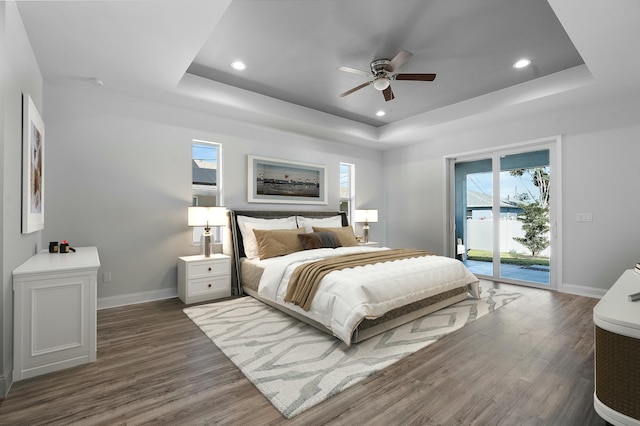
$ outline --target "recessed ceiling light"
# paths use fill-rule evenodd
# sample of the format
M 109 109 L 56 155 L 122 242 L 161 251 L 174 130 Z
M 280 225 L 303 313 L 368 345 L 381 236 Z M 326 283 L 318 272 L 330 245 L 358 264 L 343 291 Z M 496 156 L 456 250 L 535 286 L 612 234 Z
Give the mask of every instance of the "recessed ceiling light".
M 375 115 L 379 117 L 381 117 L 387 114 L 386 113 L 386 112 L 382 110 L 378 110 L 380 111 L 377 111 Z
M 242 62 L 240 61 L 234 61 L 231 65 L 234 69 L 238 70 L 242 70 L 246 69 L 246 65 Z
M 513 66 L 515 68 L 523 68 L 531 64 L 531 60 L 529 59 L 521 59 L 514 63 Z

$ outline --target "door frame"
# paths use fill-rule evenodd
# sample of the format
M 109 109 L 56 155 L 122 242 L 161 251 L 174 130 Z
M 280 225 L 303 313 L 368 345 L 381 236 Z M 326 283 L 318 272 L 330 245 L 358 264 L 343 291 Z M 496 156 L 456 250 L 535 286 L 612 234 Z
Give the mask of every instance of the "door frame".
M 551 244 L 550 248 L 551 258 L 550 285 L 539 285 L 500 278 L 500 282 L 510 282 L 561 291 L 563 290 L 562 271 L 562 171 L 562 139 L 560 135 L 548 137 L 476 150 L 447 155 L 443 156 L 443 165 L 445 176 L 444 216 L 447 224 L 444 228 L 443 234 L 445 254 L 454 258 L 456 254 L 455 233 L 455 162 L 460 161 L 470 161 L 490 158 L 494 161 L 502 155 L 508 155 L 524 151 L 548 149 L 549 155 L 552 184 L 552 189 L 550 195 L 550 216 L 549 220 Z M 499 184 L 494 181 L 494 194 Z M 494 229 L 494 245 L 497 240 L 495 235 L 498 231 Z M 494 258 L 494 262 L 501 261 Z M 494 200 L 494 205 L 499 202 Z

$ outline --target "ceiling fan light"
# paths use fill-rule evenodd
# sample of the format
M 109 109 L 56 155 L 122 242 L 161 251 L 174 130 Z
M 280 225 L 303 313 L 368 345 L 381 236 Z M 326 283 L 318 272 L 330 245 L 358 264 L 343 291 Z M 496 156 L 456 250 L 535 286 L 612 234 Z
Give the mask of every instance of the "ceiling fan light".
M 389 87 L 390 83 L 389 79 L 385 77 L 378 77 L 373 83 L 374 88 L 379 91 L 383 91 Z

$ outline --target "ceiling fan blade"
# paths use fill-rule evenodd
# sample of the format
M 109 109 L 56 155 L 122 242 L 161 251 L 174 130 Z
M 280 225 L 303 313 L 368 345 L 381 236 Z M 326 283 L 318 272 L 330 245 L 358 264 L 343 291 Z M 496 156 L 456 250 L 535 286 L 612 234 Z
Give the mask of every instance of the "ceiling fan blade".
M 413 54 L 407 51 L 402 50 L 396 54 L 396 55 L 385 68 L 386 71 L 391 72 L 397 69 L 413 56 Z
M 396 74 L 394 77 L 395 80 L 404 80 L 425 81 L 432 81 L 436 78 L 436 74 L 408 74 L 404 73 L 406 74 Z
M 391 88 L 391 86 L 389 86 L 381 92 L 383 93 L 386 102 L 394 99 L 395 97 Z
M 351 89 L 342 93 L 338 96 L 343 97 L 344 97 L 373 83 L 371 81 L 362 84 Z
M 367 76 L 369 77 L 373 75 L 369 72 L 353 68 L 344 66 L 341 66 L 337 68 L 339 70 L 351 73 Z

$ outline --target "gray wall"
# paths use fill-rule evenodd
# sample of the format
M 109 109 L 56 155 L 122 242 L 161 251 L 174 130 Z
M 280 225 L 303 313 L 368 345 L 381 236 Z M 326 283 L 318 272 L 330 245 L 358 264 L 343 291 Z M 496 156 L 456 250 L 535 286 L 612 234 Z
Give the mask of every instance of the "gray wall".
M 199 250 L 190 244 L 190 232 L 185 223 L 185 209 L 190 200 L 190 145 L 193 138 L 223 143 L 224 204 L 231 208 L 280 208 L 284 206 L 246 203 L 247 154 L 325 164 L 329 168 L 329 209 L 338 208 L 338 169 L 340 161 L 356 163 L 357 206 L 380 209 L 381 223 L 372 224 L 371 238 L 389 246 L 425 248 L 442 254 L 446 220 L 443 205 L 445 201 L 443 156 L 531 140 L 561 134 L 563 139 L 563 288 L 595 295 L 608 288 L 625 268 L 632 267 L 640 250 L 640 231 L 618 216 L 625 214 L 631 219 L 638 203 L 632 195 L 638 174 L 635 163 L 640 146 L 637 142 L 640 109 L 636 102 L 618 97 L 596 105 L 575 105 L 555 112 L 470 131 L 454 132 L 414 145 L 382 152 L 328 142 L 261 128 L 198 111 L 144 101 L 88 85 L 71 84 L 62 86 L 46 85 L 44 108 L 47 118 L 47 222 L 43 241 L 68 239 L 73 245 L 98 245 L 104 272 L 112 272 L 112 283 L 99 282 L 98 296 L 107 305 L 154 298 L 175 293 L 176 282 L 176 257 L 195 253 Z M 594 222 L 575 223 L 575 213 L 593 212 Z M 297 206 L 306 210 L 315 206 Z
M 202 112 L 140 100 L 89 85 L 70 84 L 62 86 L 46 84 L 44 107 L 47 115 L 46 226 L 43 235 L 44 242 L 68 240 L 72 246 L 97 245 L 102 266 L 98 280 L 99 305 L 106 306 L 176 294 L 176 257 L 198 253 L 198 248 L 191 245 L 191 231 L 186 225 L 186 211 L 191 199 L 191 141 L 197 139 L 222 143 L 223 203 L 229 208 L 263 208 L 337 209 L 339 198 L 339 162 L 344 161 L 356 164 L 357 205 L 382 208 L 382 152 L 322 141 L 256 127 Z M 247 154 L 327 165 L 329 197 L 328 206 L 308 206 L 247 204 Z M 384 236 L 384 221 L 371 227 L 372 239 Z M 102 272 L 111 272 L 112 282 L 102 283 Z
M 444 156 L 558 135 L 562 135 L 562 195 L 563 289 L 568 291 L 594 295 L 603 294 L 625 269 L 632 268 L 640 258 L 640 229 L 636 223 L 640 200 L 637 196 L 637 183 L 640 179 L 639 159 L 640 155 L 640 106 L 636 100 L 617 97 L 596 105 L 577 105 L 541 116 L 533 116 L 492 127 L 439 137 L 420 144 L 396 149 L 386 153 L 384 170 L 386 203 L 389 220 L 387 226 L 387 243 L 392 246 L 406 246 L 428 249 L 438 253 L 444 253 L 444 230 L 447 222 L 443 207 L 446 200 Z M 593 222 L 576 222 L 576 213 L 593 212 Z
M 17 8 L 15 2 L 0 2 L 0 151 L 1 155 L 0 168 L 2 179 L 0 203 L 2 209 L 0 233 L 2 243 L 0 247 L 2 258 L 0 269 L 2 280 L 2 291 L 0 295 L 0 397 L 6 393 L 11 383 L 13 352 L 13 299 L 11 274 L 14 269 L 34 254 L 40 247 L 40 231 L 25 235 L 21 235 L 21 200 L 22 146 L 21 141 L 22 93 L 28 93 L 45 120 L 42 108 L 42 78 Z

